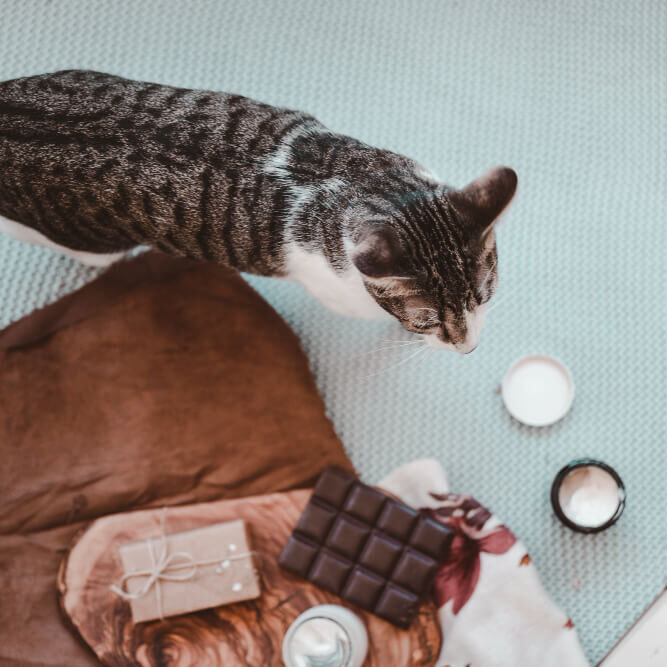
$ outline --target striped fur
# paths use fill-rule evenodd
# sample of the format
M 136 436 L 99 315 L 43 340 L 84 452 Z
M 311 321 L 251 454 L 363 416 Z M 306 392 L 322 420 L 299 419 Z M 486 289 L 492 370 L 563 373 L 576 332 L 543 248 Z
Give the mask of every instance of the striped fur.
M 221 263 L 256 274 L 299 279 L 317 295 L 316 274 L 328 271 L 339 303 L 354 300 L 393 315 L 408 329 L 429 335 L 434 344 L 468 351 L 473 328 L 471 317 L 492 295 L 496 280 L 496 254 L 492 223 L 513 195 L 517 177 L 508 169 L 497 170 L 460 191 L 444 186 L 413 160 L 331 132 L 306 113 L 276 108 L 235 95 L 137 82 L 97 72 L 65 71 L 0 83 L 0 216 L 29 228 L 48 242 L 83 254 L 115 254 L 139 245 L 149 245 L 168 253 Z

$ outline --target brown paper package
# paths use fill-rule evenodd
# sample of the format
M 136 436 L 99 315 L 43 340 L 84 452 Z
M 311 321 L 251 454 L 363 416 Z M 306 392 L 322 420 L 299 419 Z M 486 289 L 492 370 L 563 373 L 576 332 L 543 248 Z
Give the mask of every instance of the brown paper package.
M 130 576 L 122 588 L 135 598 L 129 599 L 134 623 L 173 616 L 259 597 L 261 593 L 259 580 L 247 527 L 243 520 L 235 520 L 177 533 L 168 533 L 168 511 L 162 517 L 164 534 L 153 536 L 121 546 L 120 553 L 125 575 L 139 572 L 144 574 Z M 163 571 L 167 578 L 157 580 L 151 587 L 146 587 L 150 573 L 164 551 L 165 557 L 171 557 Z
M 296 336 L 276 313 L 237 274 L 215 265 L 197 264 L 152 253 L 115 266 L 91 284 L 0 332 L 0 569 L 0 665 L 44 665 L 68 667 L 97 664 L 95 658 L 73 636 L 58 613 L 55 584 L 58 565 L 76 534 L 88 521 L 104 515 L 134 509 L 246 496 L 310 485 L 327 463 L 352 468 L 328 419 Z

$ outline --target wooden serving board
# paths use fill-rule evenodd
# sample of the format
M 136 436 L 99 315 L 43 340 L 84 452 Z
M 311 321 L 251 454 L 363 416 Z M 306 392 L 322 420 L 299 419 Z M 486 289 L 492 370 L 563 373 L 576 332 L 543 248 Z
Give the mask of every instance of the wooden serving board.
M 244 519 L 249 527 L 255 549 L 259 554 L 257 563 L 262 582 L 262 596 L 257 599 L 158 621 L 133 625 L 129 603 L 115 595 L 108 587 L 123 574 L 119 550 L 123 544 L 156 535 L 161 510 L 148 510 L 110 516 L 95 521 L 80 535 L 61 566 L 58 578 L 59 599 L 62 610 L 77 632 L 105 665 L 224 667 L 264 667 L 282 665 L 281 646 L 285 632 L 299 614 L 313 605 L 328 603 L 346 604 L 363 618 L 369 631 L 369 654 L 364 667 L 418 667 L 434 665 L 440 649 L 440 632 L 435 605 L 430 602 L 424 604 L 410 629 L 402 630 L 375 616 L 342 602 L 339 598 L 281 570 L 276 561 L 311 494 L 307 489 L 291 492 L 171 508 L 167 511 L 166 530 L 170 534 L 238 518 Z

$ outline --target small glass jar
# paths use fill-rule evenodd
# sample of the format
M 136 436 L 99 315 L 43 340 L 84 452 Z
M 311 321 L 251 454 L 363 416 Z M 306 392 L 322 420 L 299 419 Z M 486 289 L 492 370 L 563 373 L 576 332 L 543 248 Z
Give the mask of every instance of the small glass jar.
M 364 661 L 368 650 L 368 637 L 366 629 L 360 618 L 350 610 L 339 605 L 320 605 L 311 608 L 300 615 L 289 628 L 285 636 L 282 649 L 284 662 L 287 667 L 360 667 Z
M 580 459 L 571 462 L 562 468 L 553 481 L 551 492 L 551 501 L 554 512 L 559 520 L 570 529 L 582 533 L 597 533 L 614 525 L 623 512 L 626 498 L 625 487 L 618 473 L 606 463 L 591 459 Z M 578 505 L 577 511 L 573 511 L 575 499 Z

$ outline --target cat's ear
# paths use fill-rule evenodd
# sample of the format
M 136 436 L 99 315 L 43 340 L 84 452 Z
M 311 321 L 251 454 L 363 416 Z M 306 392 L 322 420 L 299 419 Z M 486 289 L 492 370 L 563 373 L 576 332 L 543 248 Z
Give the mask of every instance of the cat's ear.
M 394 229 L 388 225 L 374 225 L 363 232 L 356 244 L 352 254 L 352 261 L 357 269 L 366 277 L 375 279 L 386 278 L 399 278 L 407 276 L 406 265 L 407 256 L 401 244 L 400 239 Z
M 492 169 L 460 190 L 448 193 L 448 197 L 453 207 L 463 215 L 468 228 L 474 236 L 482 236 L 486 233 L 513 198 L 517 185 L 517 175 L 513 170 L 507 167 L 497 167 Z

